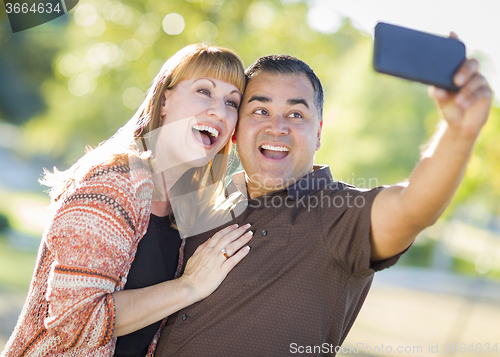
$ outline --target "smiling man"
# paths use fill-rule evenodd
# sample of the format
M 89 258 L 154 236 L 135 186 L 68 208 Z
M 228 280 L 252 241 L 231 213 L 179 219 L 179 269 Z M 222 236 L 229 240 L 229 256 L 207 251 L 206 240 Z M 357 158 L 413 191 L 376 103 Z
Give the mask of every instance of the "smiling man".
M 235 175 L 228 189 L 229 196 L 239 195 L 243 199 L 226 213 L 234 218 L 231 223 L 245 224 L 250 221 L 254 233 L 250 253 L 228 276 L 219 289 L 206 299 L 180 311 L 169 318 L 161 336 L 156 356 L 239 356 L 334 355 L 338 352 L 359 311 L 368 292 L 374 272 L 393 265 L 423 229 L 433 224 L 445 209 L 459 185 L 475 141 L 489 114 L 492 93 L 484 77 L 479 74 L 477 60 L 466 60 L 455 77 L 456 84 L 462 88 L 458 95 L 435 89 L 431 92 L 446 123 L 405 184 L 363 190 L 333 180 L 329 167 L 314 166 L 314 155 L 321 144 L 323 95 L 320 81 L 308 65 L 293 57 L 282 55 L 259 58 L 247 71 L 248 82 L 239 112 L 240 117 L 234 138 L 245 172 Z M 209 232 L 187 239 L 184 255 L 188 257 L 214 232 Z
M 259 196 L 289 186 L 312 171 L 315 151 L 320 148 L 321 130 L 321 117 L 314 99 L 315 93 L 312 82 L 305 73 L 284 75 L 277 73 L 262 71 L 254 72 L 255 68 L 247 73 L 251 78 L 246 89 L 245 101 L 240 110 L 240 125 L 237 133 L 233 140 L 237 145 L 242 164 L 247 174 L 247 188 L 251 197 Z M 319 80 L 315 79 L 317 88 L 321 88 Z

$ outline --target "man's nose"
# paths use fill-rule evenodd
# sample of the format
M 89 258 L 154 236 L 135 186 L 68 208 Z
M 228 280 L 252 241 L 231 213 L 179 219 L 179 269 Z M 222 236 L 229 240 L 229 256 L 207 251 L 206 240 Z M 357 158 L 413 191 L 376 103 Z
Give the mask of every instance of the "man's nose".
M 275 115 L 270 118 L 270 119 L 266 128 L 265 132 L 274 136 L 281 136 L 286 135 L 289 133 L 289 129 L 288 124 L 285 118 L 284 119 L 282 115 Z

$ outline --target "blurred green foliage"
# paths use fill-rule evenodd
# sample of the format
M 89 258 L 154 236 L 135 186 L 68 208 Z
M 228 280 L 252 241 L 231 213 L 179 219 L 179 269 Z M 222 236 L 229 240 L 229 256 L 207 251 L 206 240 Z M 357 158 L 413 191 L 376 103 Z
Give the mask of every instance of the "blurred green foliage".
M 8 229 L 10 228 L 9 220 L 8 220 L 7 216 L 2 213 L 0 213 L 0 233 L 4 232 Z
M 0 235 L 0 287 L 12 290 L 25 291 L 27 288 L 32 277 L 36 259 L 36 252 L 30 251 L 24 251 L 14 248 L 6 242 L 4 238 Z
M 453 271 L 459 274 L 474 277 L 482 276 L 476 271 L 476 266 L 473 262 L 459 258 L 453 256 L 453 265 L 452 267 Z M 489 273 L 483 275 L 487 278 L 494 280 L 500 280 L 500 271 L 493 269 L 487 272 Z
M 489 119 L 485 126 L 473 152 L 464 180 L 452 204 L 451 210 L 460 204 L 466 202 L 483 205 L 488 211 L 496 215 L 500 215 L 500 142 L 497 137 L 500 132 L 500 108 L 497 106 L 493 106 Z
M 417 244 L 413 244 L 410 248 L 401 258 L 398 262 L 398 264 L 411 266 L 422 267 L 431 267 L 433 262 L 432 261 L 433 256 L 436 243 L 437 242 L 433 240 L 427 239 Z
M 8 227 L 19 233 L 29 236 L 40 238 L 44 228 L 44 223 L 50 214 L 49 206 L 50 202 L 49 197 L 45 194 L 8 190 L 0 186 L 0 217 L 4 217 L 8 223 Z
M 322 149 L 317 153 L 316 162 L 330 164 L 335 177 L 358 186 L 370 187 L 398 182 L 407 178 L 419 157 L 420 148 L 434 132 L 439 118 L 434 105 L 427 95 L 425 86 L 378 74 L 371 68 L 372 38 L 356 29 L 345 18 L 337 32 L 321 33 L 308 26 L 308 2 L 296 0 L 239 1 L 235 0 L 172 0 L 166 1 L 146 0 L 88 0 L 80 2 L 68 16 L 21 33 L 12 34 L 6 25 L 5 13 L 0 16 L 2 49 L 0 60 L 12 64 L 20 88 L 29 88 L 43 103 L 30 108 L 30 119 L 15 119 L 0 101 L 0 120 L 23 124 L 23 134 L 15 150 L 26 155 L 45 154 L 62 160 L 67 167 L 82 155 L 86 145 L 94 146 L 109 137 L 130 118 L 144 97 L 153 78 L 165 60 L 188 43 L 206 41 L 233 48 L 248 65 L 260 56 L 275 53 L 287 53 L 305 60 L 316 70 L 325 87 L 325 117 Z M 451 213 L 456 205 L 471 201 L 484 203 L 494 214 L 499 214 L 500 180 L 498 162 L 500 142 L 493 136 L 498 132 L 500 109 L 495 108 L 473 155 L 466 179 L 452 205 Z M 28 107 L 32 104 L 30 98 L 19 96 L 14 107 Z M 9 90 L 5 82 L 0 81 L 0 97 Z M 175 32 L 175 18 L 184 22 L 177 26 L 181 31 Z

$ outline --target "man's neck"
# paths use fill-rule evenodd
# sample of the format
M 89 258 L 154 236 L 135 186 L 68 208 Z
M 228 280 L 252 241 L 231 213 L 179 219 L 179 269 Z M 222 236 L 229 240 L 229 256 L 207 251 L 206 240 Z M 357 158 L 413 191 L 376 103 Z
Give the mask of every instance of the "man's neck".
M 275 192 L 284 188 L 286 187 L 274 187 L 270 188 L 266 187 L 256 187 L 249 182 L 247 182 L 247 186 L 248 196 L 250 198 L 255 198 L 268 194 Z
M 320 168 L 313 166 L 306 174 L 297 180 L 293 179 L 286 180 L 286 184 L 277 185 L 272 187 L 265 186 L 260 182 L 251 182 L 245 172 L 245 177 L 248 194 L 249 199 L 255 198 L 281 190 L 282 190 L 294 184 L 301 179 L 314 171 L 314 170 Z

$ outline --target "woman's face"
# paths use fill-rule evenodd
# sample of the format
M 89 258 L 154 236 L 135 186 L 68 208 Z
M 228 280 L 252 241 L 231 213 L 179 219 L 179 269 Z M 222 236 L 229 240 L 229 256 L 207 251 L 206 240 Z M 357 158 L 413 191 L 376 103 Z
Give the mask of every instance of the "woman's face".
M 192 167 L 205 165 L 221 150 L 230 138 L 235 128 L 238 118 L 238 109 L 242 95 L 236 86 L 221 80 L 207 77 L 199 77 L 181 81 L 172 89 L 165 91 L 162 100 L 160 114 L 162 118 L 161 137 L 158 154 L 166 153 L 173 165 L 188 165 Z

